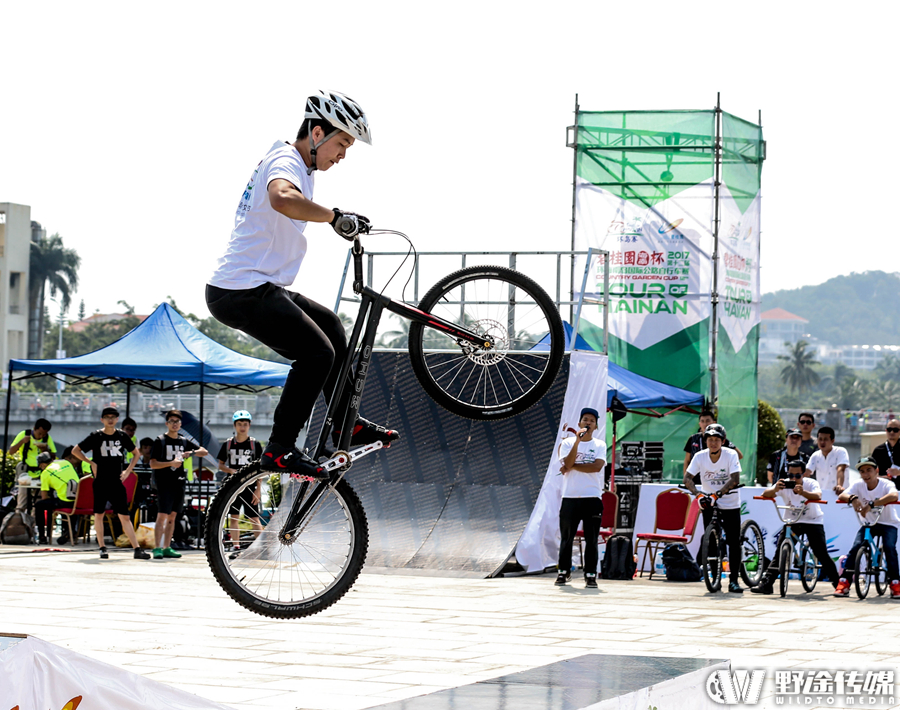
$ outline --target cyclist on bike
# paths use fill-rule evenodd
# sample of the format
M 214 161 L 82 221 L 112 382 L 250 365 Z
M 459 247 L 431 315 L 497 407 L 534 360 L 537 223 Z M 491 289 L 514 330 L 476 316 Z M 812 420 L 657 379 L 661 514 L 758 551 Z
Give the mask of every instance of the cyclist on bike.
M 822 499 L 820 484 L 814 479 L 804 476 L 806 465 L 802 459 L 798 458 L 787 462 L 787 477 L 778 479 L 773 486 L 763 492 L 762 497 L 773 499 L 780 496 L 785 505 L 803 507 L 796 522 L 790 526 L 795 535 L 806 535 L 809 545 L 831 583 L 836 589 L 839 577 L 835 563 L 828 553 L 826 537 L 824 531 L 824 515 L 820 504 L 805 505 L 806 500 L 817 501 Z M 769 595 L 774 593 L 774 583 L 779 577 L 778 561 L 773 561 L 766 570 L 757 587 L 752 588 L 750 592 Z M 779 551 L 787 529 L 783 527 L 777 537 L 774 550 Z
M 742 554 L 740 530 L 740 496 L 736 493 L 723 497 L 729 491 L 740 484 L 741 465 L 737 454 L 734 450 L 722 447 L 726 437 L 725 427 L 719 424 L 710 424 L 705 431 L 707 447 L 693 457 L 683 478 L 683 485 L 695 495 L 700 495 L 693 481 L 694 475 L 699 474 L 703 491 L 707 496 L 699 498 L 705 527 L 710 524 L 713 512 L 712 503 L 718 499 L 719 516 L 727 543 L 730 569 L 729 573 L 730 579 L 728 591 L 734 593 L 744 593 L 738 581 L 742 562 Z
M 898 491 L 891 481 L 878 477 L 878 465 L 874 458 L 867 456 L 859 459 L 857 466 L 861 479 L 842 492 L 838 498 L 838 502 L 851 504 L 856 512 L 871 524 L 876 518 L 871 508 L 898 501 Z M 900 569 L 898 569 L 898 555 L 896 547 L 900 520 L 895 507 L 889 506 L 884 509 L 877 523 L 871 526 L 871 535 L 882 537 L 883 547 L 892 599 L 900 599 Z M 844 597 L 848 596 L 854 573 L 853 564 L 859 549 L 865 544 L 864 525 L 857 533 L 852 547 L 847 556 L 847 562 L 834 595 Z
M 314 170 L 326 171 L 344 159 L 349 148 L 357 141 L 372 144 L 367 119 L 358 103 L 337 92 L 321 92 L 308 98 L 303 121 L 294 143 L 276 142 L 256 168 L 242 194 L 229 244 L 205 290 L 208 308 L 216 319 L 257 339 L 293 363 L 274 414 L 272 432 L 261 459 L 265 468 L 325 478 L 325 471 L 295 447 L 296 440 L 321 391 L 329 398 L 335 389 L 347 348 L 344 329 L 338 316 L 329 309 L 297 293 L 285 289 L 293 283 L 308 248 L 304 230 L 308 222 L 329 223 L 343 238 L 351 239 L 369 224 L 366 217 L 323 207 L 313 201 Z M 360 445 L 382 441 L 386 446 L 400 437 L 398 433 L 359 418 L 350 443 Z M 344 410 L 351 393 L 348 387 L 341 404 Z

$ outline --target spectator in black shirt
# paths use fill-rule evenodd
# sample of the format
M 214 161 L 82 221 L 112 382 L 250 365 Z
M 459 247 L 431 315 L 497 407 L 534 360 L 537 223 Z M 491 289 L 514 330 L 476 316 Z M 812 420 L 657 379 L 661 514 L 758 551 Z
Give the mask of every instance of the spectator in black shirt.
M 186 475 L 184 467 L 184 457 L 193 455 L 206 456 L 208 451 L 179 435 L 182 421 L 181 411 L 172 409 L 166 413 L 167 432 L 156 439 L 153 444 L 150 465 L 155 472 L 158 500 L 158 511 L 155 529 L 156 547 L 153 552 L 154 559 L 171 558 L 180 558 L 181 554 L 170 548 L 176 519 L 184 504 L 184 490 Z
M 114 407 L 106 407 L 101 414 L 103 428 L 95 431 L 73 448 L 72 456 L 90 464 L 94 479 L 93 487 L 94 499 L 94 524 L 100 551 L 100 559 L 108 559 L 108 554 L 104 538 L 104 522 L 107 502 L 109 502 L 133 548 L 135 559 L 149 559 L 149 555 L 140 548 L 129 516 L 128 497 L 124 482 L 133 471 L 136 456 L 123 472 L 126 452 L 138 453 L 129 437 L 122 430 L 115 428 L 120 414 Z M 92 452 L 93 461 L 87 458 L 84 452 Z
M 770 454 L 767 469 L 767 478 L 770 485 L 788 476 L 787 463 L 793 460 L 802 460 L 805 465 L 809 461 L 809 455 L 802 452 L 800 448 L 802 437 L 800 430 L 793 427 L 786 432 L 786 446 Z
M 219 470 L 232 475 L 255 460 L 259 460 L 262 454 L 262 444 L 249 435 L 252 416 L 247 410 L 238 410 L 233 416 L 235 435 L 223 443 L 217 457 Z M 258 481 L 252 490 L 248 489 L 242 492 L 231 508 L 230 513 L 231 519 L 228 531 L 235 551 L 240 550 L 240 522 L 241 508 L 252 526 L 254 538 L 263 530 L 258 509 L 261 492 L 261 481 Z
M 139 507 L 146 504 L 151 495 L 153 488 L 153 472 L 150 464 L 152 448 L 154 441 L 151 437 L 145 437 L 140 440 L 139 453 L 140 453 L 134 466 L 134 471 L 138 477 L 138 486 L 135 498 L 135 507 Z
M 801 434 L 800 450 L 806 457 L 806 461 L 819 448 L 817 440 L 813 435 L 813 429 L 815 425 L 815 419 L 812 413 L 804 412 L 799 415 L 798 420 L 798 428 Z
M 698 432 L 690 436 L 684 448 L 685 456 L 683 466 L 683 475 L 687 475 L 687 470 L 690 463 L 694 456 L 702 450 L 706 448 L 705 436 L 704 432 L 709 425 L 715 423 L 716 419 L 714 413 L 710 410 L 706 409 L 700 412 L 699 421 L 699 428 Z M 739 460 L 743 458 L 742 453 L 737 446 L 733 444 L 726 438 L 723 443 L 723 447 L 733 449 L 738 454 Z M 700 484 L 700 475 L 698 474 L 692 478 L 695 484 Z
M 887 476 L 900 489 L 900 419 L 891 419 L 886 426 L 887 441 L 874 448 L 872 455 L 878 466 L 880 476 Z

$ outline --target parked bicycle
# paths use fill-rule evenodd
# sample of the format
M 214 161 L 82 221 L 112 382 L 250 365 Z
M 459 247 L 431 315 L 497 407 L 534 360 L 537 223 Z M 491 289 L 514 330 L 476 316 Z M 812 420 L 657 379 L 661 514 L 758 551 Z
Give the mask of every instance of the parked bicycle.
M 472 266 L 441 279 L 415 306 L 389 298 L 363 284 L 363 248 L 358 234 L 351 248 L 354 271 L 353 290 L 362 299 L 337 388 L 329 404 L 321 430 L 308 452 L 328 472 L 328 481 L 265 471 L 258 460 L 228 478 L 210 507 L 205 536 L 207 555 L 212 572 L 225 591 L 240 604 L 259 614 L 281 618 L 302 617 L 325 609 L 346 593 L 358 577 L 365 560 L 368 541 L 367 519 L 359 499 L 344 476 L 355 461 L 382 448 L 381 441 L 350 451 L 350 440 L 359 410 L 380 318 L 385 310 L 410 320 L 408 343 L 411 367 L 424 390 L 439 404 L 456 415 L 484 421 L 513 417 L 535 404 L 551 387 L 560 367 L 565 346 L 563 326 L 556 305 L 537 283 L 515 270 L 491 266 Z M 245 550 L 226 550 L 227 541 L 240 540 L 242 530 L 229 530 L 230 511 L 259 484 L 260 518 L 269 522 Z M 345 411 L 337 411 L 345 387 L 354 392 Z M 333 430 L 342 432 L 335 451 L 328 451 L 327 444 Z
M 784 538 L 780 545 L 773 563 L 778 565 L 779 575 L 779 592 L 781 597 L 786 596 L 790 574 L 797 573 L 806 592 L 811 593 L 816 586 L 822 566 L 810 546 L 805 534 L 798 534 L 793 531 L 792 526 L 801 522 L 806 506 L 813 504 L 824 505 L 828 501 L 816 500 L 807 500 L 800 505 L 778 505 L 776 498 L 770 498 L 755 495 L 754 500 L 767 500 L 773 503 L 784 526 Z
M 719 513 L 718 498 L 708 493 L 699 493 L 698 500 L 706 500 L 712 509 L 712 516 L 709 524 L 704 531 L 698 561 L 704 581 L 709 592 L 716 592 L 720 590 L 724 564 L 727 559 L 727 547 Z M 740 528 L 741 566 L 739 572 L 742 579 L 747 587 L 755 587 L 762 577 L 765 567 L 764 537 L 758 524 L 751 519 L 743 520 Z M 744 485 L 740 484 L 722 495 L 730 495 L 736 493 Z
M 869 520 L 857 512 L 864 534 L 863 544 L 858 551 L 854 560 L 846 560 L 847 565 L 853 564 L 854 574 L 854 584 L 858 596 L 861 600 L 866 597 L 874 580 L 878 596 L 884 595 L 888 588 L 887 567 L 882 536 L 872 532 L 872 528 L 877 524 L 886 508 L 886 506 L 872 506 L 870 509 L 875 519 Z M 887 503 L 887 505 L 896 505 L 899 503 Z

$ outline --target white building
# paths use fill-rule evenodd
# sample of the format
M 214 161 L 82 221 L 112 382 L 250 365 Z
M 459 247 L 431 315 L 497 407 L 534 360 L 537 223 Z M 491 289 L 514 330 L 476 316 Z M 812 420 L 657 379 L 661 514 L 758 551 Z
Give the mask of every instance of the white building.
M 834 346 L 823 342 L 817 346 L 817 359 L 824 365 L 833 365 L 839 362 L 853 369 L 864 370 L 874 370 L 887 354 L 900 358 L 900 345 L 842 345 Z
M 809 340 L 807 333 L 808 320 L 780 308 L 775 308 L 761 313 L 758 359 L 759 366 L 777 362 L 778 356 L 786 354 L 788 349 L 787 343 L 793 345 L 803 339 Z
M 4 373 L 8 371 L 9 359 L 20 359 L 26 356 L 28 326 L 28 294 L 30 246 L 32 237 L 32 226 L 30 206 L 10 203 L 0 203 L 0 368 Z

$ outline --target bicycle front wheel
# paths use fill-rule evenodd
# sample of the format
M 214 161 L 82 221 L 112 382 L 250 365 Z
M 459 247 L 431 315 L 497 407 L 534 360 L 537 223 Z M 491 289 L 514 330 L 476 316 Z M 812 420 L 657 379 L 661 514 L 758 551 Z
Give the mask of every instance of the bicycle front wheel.
M 701 542 L 700 557 L 700 565 L 704 581 L 709 592 L 718 592 L 721 588 L 722 567 L 721 544 L 721 539 L 716 528 L 710 527 L 705 531 Z
M 871 551 L 868 544 L 864 544 L 857 553 L 855 563 L 855 569 L 854 582 L 858 597 L 862 599 L 866 597 L 870 588 L 872 575 L 872 558 Z
M 517 415 L 537 403 L 551 387 L 559 370 L 565 348 L 563 325 L 556 305 L 538 284 L 521 273 L 501 267 L 477 266 L 460 270 L 443 279 L 428 291 L 418 304 L 421 310 L 466 329 L 483 335 L 492 343 L 489 349 L 460 341 L 440 330 L 413 322 L 409 329 L 409 349 L 412 368 L 425 391 L 439 404 L 456 415 L 477 420 L 495 420 Z
M 785 596 L 788 588 L 789 576 L 792 570 L 793 552 L 793 547 L 790 541 L 786 540 L 781 543 L 778 557 L 779 571 L 779 592 L 781 597 Z
M 287 475 L 262 471 L 257 462 L 232 475 L 224 484 L 210 506 L 205 532 L 205 540 L 208 562 L 215 577 L 227 594 L 244 607 L 258 614 L 275 618 L 297 618 L 317 613 L 334 603 L 350 589 L 362 569 L 367 551 L 368 533 L 366 516 L 358 497 L 346 481 L 327 486 L 297 530 L 291 535 L 281 534 L 295 498 L 300 503 L 315 493 L 314 484 L 293 480 Z M 240 508 L 255 493 L 255 505 L 253 526 L 240 518 Z
M 879 537 L 878 544 L 878 551 L 877 564 L 873 565 L 874 569 L 874 575 L 876 590 L 879 596 L 884 595 L 888 588 L 888 584 L 886 566 L 886 561 L 883 546 L 883 542 Z
M 742 523 L 740 531 L 742 554 L 742 562 L 740 572 L 742 579 L 747 586 L 752 588 L 758 585 L 764 572 L 765 563 L 764 544 L 764 539 L 762 531 L 756 522 L 748 519 Z
M 821 567 L 812 550 L 806 542 L 802 550 L 800 566 L 800 575 L 802 586 L 807 593 L 812 593 L 818 581 L 819 571 Z

